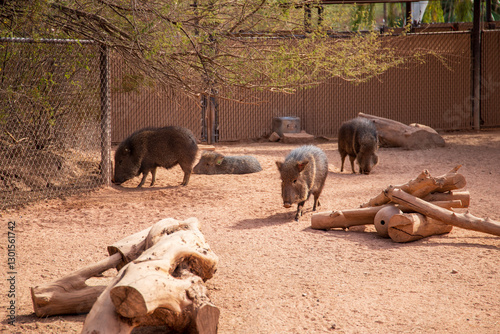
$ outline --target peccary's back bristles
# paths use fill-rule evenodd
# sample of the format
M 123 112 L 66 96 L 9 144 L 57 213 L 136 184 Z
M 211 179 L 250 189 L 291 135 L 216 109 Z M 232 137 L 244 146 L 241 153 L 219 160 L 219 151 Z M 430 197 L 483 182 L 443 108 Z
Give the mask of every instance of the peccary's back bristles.
M 378 149 L 378 136 L 376 128 L 373 121 L 359 117 L 345 122 L 340 126 L 338 137 L 338 148 L 341 159 L 341 171 L 343 171 L 345 158 L 348 155 L 351 163 L 352 172 L 355 173 L 354 165 L 354 161 L 358 162 L 360 173 L 369 174 L 378 162 L 378 157 L 376 153 Z
M 314 202 L 313 211 L 318 204 L 318 199 L 324 186 L 328 171 L 328 162 L 325 153 L 319 148 L 312 145 L 308 145 L 297 148 L 291 151 L 286 158 L 284 162 L 276 162 L 279 170 L 282 182 L 282 196 L 285 208 L 295 203 L 298 203 L 296 221 L 302 214 L 302 208 L 306 200 L 313 194 L 314 198 Z
M 143 177 L 139 185 L 140 188 L 144 183 L 149 171 L 152 175 L 152 179 L 151 186 L 154 185 L 157 167 L 163 167 L 168 169 L 178 164 L 184 172 L 184 178 L 182 184 L 187 186 L 198 149 L 195 136 L 188 129 L 176 126 L 170 126 L 161 128 L 144 128 L 133 133 L 120 144 L 115 154 L 115 166 L 113 183 L 120 184 L 142 173 Z

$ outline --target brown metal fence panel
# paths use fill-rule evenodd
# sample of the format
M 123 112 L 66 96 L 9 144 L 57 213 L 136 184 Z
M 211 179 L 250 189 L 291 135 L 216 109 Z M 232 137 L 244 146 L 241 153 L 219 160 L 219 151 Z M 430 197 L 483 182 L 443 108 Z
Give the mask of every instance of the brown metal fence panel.
M 128 69 L 117 55 L 113 55 L 111 59 L 110 71 L 111 73 L 112 143 L 118 143 L 137 130 L 146 127 L 159 127 L 171 125 L 183 126 L 191 130 L 198 138 L 200 133 L 201 125 L 200 107 L 198 103 L 180 94 L 175 94 L 173 90 L 157 88 L 154 83 L 139 85 L 141 77 Z
M 407 54 L 412 50 L 432 51 L 424 57 L 425 63 L 411 63 L 399 68 L 395 68 L 365 83 L 353 84 L 334 78 L 316 88 L 298 91 L 295 95 L 266 92 L 242 92 L 241 97 L 247 101 L 266 101 L 258 104 L 241 103 L 218 99 L 219 140 L 224 141 L 257 138 L 270 135 L 273 117 L 288 116 L 300 117 L 302 129 L 316 136 L 335 137 L 342 122 L 362 112 L 392 119 L 408 124 L 421 123 L 439 130 L 459 130 L 471 128 L 472 103 L 471 96 L 471 39 L 469 31 L 409 34 L 403 37 L 383 37 L 401 53 Z M 125 72 L 119 62 L 115 62 L 112 71 L 113 142 L 119 142 L 135 130 L 145 126 L 159 126 L 173 124 L 184 126 L 191 129 L 199 139 L 201 131 L 201 108 L 197 102 L 149 87 L 134 91 L 122 90 Z M 500 126 L 498 111 L 500 95 L 492 93 L 500 81 L 498 71 L 499 31 L 488 31 L 483 34 L 483 99 L 482 103 L 484 126 Z
M 500 127 L 500 41 L 500 30 L 494 30 L 492 31 L 484 31 L 482 35 L 482 57 L 481 64 L 482 68 L 481 79 L 481 118 L 483 122 L 482 127 Z

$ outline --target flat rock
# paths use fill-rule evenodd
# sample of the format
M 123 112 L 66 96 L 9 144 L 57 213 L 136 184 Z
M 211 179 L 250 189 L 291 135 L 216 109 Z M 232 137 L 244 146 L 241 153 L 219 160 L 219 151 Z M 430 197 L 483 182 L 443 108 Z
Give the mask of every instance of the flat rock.
M 290 144 L 302 144 L 309 143 L 313 142 L 315 137 L 312 135 L 305 132 L 301 132 L 299 133 L 283 133 L 282 140 L 283 143 Z

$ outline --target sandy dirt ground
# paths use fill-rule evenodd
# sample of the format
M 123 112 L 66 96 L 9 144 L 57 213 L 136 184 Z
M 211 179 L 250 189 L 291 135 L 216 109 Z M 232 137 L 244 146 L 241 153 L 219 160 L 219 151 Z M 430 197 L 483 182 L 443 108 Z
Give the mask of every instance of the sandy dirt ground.
M 198 218 L 207 241 L 219 258 L 218 272 L 207 283 L 210 299 L 221 309 L 218 333 L 500 333 L 500 237 L 457 228 L 447 235 L 429 237 L 412 243 L 398 244 L 378 236 L 373 225 L 360 229 L 321 231 L 310 229 L 312 199 L 305 203 L 306 212 L 299 222 L 293 221 L 296 205 L 288 210 L 282 206 L 279 175 L 274 161 L 284 158 L 295 146 L 265 142 L 217 143 L 216 150 L 228 155 L 252 154 L 260 161 L 264 171 L 247 175 L 192 175 L 188 187 L 180 187 L 182 172 L 179 167 L 158 171 L 156 186 L 136 189 L 139 178 L 129 181 L 122 187 L 114 186 L 85 195 L 36 203 L 22 208 L 1 213 L 0 333 L 80 333 L 86 315 L 58 316 L 38 319 L 33 312 L 30 287 L 53 281 L 67 274 L 105 258 L 107 245 L 148 227 L 163 218 Z M 340 173 L 340 159 L 335 141 L 318 141 L 314 143 L 326 152 L 329 160 L 329 173 L 321 199 L 320 211 L 356 208 L 388 186 L 406 183 L 426 168 L 434 176 L 442 175 L 460 163 L 471 197 L 470 213 L 500 221 L 500 130 L 479 132 L 445 134 L 446 147 L 415 151 L 384 147 L 379 150 L 380 162 L 371 175 L 351 175 L 350 168 Z M 16 320 L 14 327 L 6 321 L 9 285 L 7 278 L 7 234 L 9 221 L 16 221 L 16 273 L 15 290 Z M 116 273 L 114 269 L 106 272 L 95 284 L 106 284 Z M 161 333 L 160 329 L 142 329 L 136 333 Z

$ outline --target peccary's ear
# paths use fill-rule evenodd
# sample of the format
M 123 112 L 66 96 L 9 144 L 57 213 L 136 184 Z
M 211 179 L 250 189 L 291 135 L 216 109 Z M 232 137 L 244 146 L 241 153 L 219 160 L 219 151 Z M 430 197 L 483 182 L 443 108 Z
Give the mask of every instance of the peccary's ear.
M 283 163 L 279 161 L 276 161 L 276 164 L 279 171 L 280 169 L 280 172 L 283 164 Z
M 215 160 L 216 165 L 220 165 L 223 161 L 224 160 L 224 156 L 220 155 L 221 156 L 218 156 Z
M 309 162 L 310 161 L 305 160 L 301 162 L 299 162 L 297 163 L 297 167 L 299 171 L 299 173 L 303 171 Z

